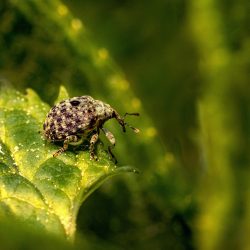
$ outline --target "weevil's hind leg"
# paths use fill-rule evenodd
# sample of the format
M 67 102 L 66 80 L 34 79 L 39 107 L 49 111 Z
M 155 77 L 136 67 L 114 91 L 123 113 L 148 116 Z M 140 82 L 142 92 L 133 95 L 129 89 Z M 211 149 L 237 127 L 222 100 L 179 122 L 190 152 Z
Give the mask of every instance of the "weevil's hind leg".
M 113 147 L 114 147 L 114 145 L 112 146 L 108 146 L 108 151 L 110 155 L 112 160 L 113 160 L 116 165 L 118 161 L 117 160 L 111 149 Z
M 106 128 L 102 128 L 102 130 L 109 141 L 112 145 L 110 146 L 108 146 L 108 151 L 115 164 L 117 163 L 117 159 L 116 158 L 112 152 L 111 148 L 114 148 L 116 142 L 115 139 L 114 135 L 108 130 Z
M 72 135 L 67 137 L 66 137 L 65 141 L 64 139 L 63 147 L 58 150 L 58 151 L 53 154 L 53 157 L 56 157 L 67 150 L 68 149 L 68 145 L 70 144 L 77 143 L 78 139 L 76 135 Z
M 98 160 L 97 156 L 96 156 L 94 151 L 95 149 L 95 145 L 98 139 L 99 135 L 98 131 L 97 133 L 96 131 L 91 137 L 90 141 L 90 145 L 89 149 L 90 151 L 90 159 L 93 160 Z

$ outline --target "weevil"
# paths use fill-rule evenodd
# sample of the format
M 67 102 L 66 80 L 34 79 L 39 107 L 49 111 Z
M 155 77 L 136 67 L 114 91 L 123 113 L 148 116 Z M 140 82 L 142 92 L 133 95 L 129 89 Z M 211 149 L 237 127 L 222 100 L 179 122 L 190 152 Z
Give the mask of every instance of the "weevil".
M 132 129 L 135 133 L 139 133 L 139 129 L 133 127 L 125 122 L 125 115 L 133 115 L 138 116 L 138 113 L 127 113 L 123 116 L 120 116 L 117 111 L 108 104 L 101 101 L 93 99 L 91 96 L 80 96 L 64 100 L 52 107 L 46 117 L 43 127 L 43 132 L 45 139 L 52 142 L 61 141 L 63 142 L 63 146 L 52 155 L 55 157 L 59 155 L 68 149 L 68 145 L 80 145 L 84 140 L 89 139 L 89 144 L 90 158 L 96 160 L 98 159 L 95 153 L 95 145 L 98 140 L 100 131 L 102 131 L 114 148 L 116 141 L 114 136 L 110 131 L 103 127 L 104 123 L 108 120 L 114 118 L 118 121 L 124 132 L 126 132 L 126 126 Z M 108 150 L 113 159 L 117 162 L 111 150 L 111 146 L 109 146 Z

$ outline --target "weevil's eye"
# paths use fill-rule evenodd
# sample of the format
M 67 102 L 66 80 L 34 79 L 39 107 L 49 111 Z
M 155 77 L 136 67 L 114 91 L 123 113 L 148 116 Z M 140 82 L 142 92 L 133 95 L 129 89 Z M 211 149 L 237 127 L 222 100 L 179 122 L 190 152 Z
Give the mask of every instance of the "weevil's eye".
M 78 106 L 80 103 L 80 101 L 74 100 L 69 102 L 72 104 L 70 105 L 74 106 Z

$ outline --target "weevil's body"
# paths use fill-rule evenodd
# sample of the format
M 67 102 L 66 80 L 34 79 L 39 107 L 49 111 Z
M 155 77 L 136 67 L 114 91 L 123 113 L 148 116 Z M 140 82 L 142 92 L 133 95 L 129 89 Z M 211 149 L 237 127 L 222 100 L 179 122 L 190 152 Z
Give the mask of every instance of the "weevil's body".
M 111 118 L 114 110 L 109 105 L 97 100 L 95 100 L 89 96 L 81 96 L 65 100 L 56 105 L 52 107 L 46 118 L 44 125 L 44 130 L 46 138 L 52 141 L 61 141 L 65 140 L 68 136 L 73 135 L 77 135 L 81 136 L 89 134 L 92 131 L 98 128 L 100 128 L 105 121 Z
M 83 138 L 88 138 L 86 137 L 91 136 L 90 141 L 90 148 L 91 158 L 96 158 L 94 154 L 94 145 L 98 139 L 100 128 L 102 130 L 113 146 L 115 143 L 115 139 L 111 132 L 103 128 L 103 124 L 109 119 L 114 118 L 119 122 L 125 133 L 125 125 L 128 125 L 124 122 L 124 118 L 120 117 L 118 113 L 109 105 L 101 101 L 96 100 L 89 96 L 82 96 L 76 97 L 62 101 L 51 108 L 46 118 L 43 126 L 45 138 L 51 141 L 64 141 L 64 146 L 53 155 L 56 156 L 68 149 L 68 144 L 74 144 L 76 145 L 81 143 Z M 137 132 L 137 129 L 132 128 Z M 112 156 L 113 156 L 110 150 L 109 150 Z

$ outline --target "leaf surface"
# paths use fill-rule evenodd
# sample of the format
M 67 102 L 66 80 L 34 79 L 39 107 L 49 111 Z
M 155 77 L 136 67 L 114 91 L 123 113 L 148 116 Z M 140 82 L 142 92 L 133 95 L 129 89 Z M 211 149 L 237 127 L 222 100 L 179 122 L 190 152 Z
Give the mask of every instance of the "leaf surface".
M 32 90 L 28 88 L 26 96 L 10 88 L 5 87 L 0 89 L 0 202 L 0 216 L 14 216 L 30 224 L 50 232 L 73 239 L 76 228 L 76 218 L 79 208 L 84 200 L 109 177 L 124 172 L 136 172 L 136 170 L 130 167 L 118 167 L 109 159 L 108 155 L 103 149 L 101 143 L 98 144 L 97 152 L 99 160 L 95 161 L 90 160 L 89 152 L 85 149 L 79 148 L 69 150 L 56 158 L 52 157 L 53 153 L 61 146 L 47 142 L 39 132 L 42 131 L 42 124 L 50 107 L 40 100 L 39 96 Z M 68 98 L 68 94 L 64 87 L 61 87 L 57 101 Z

